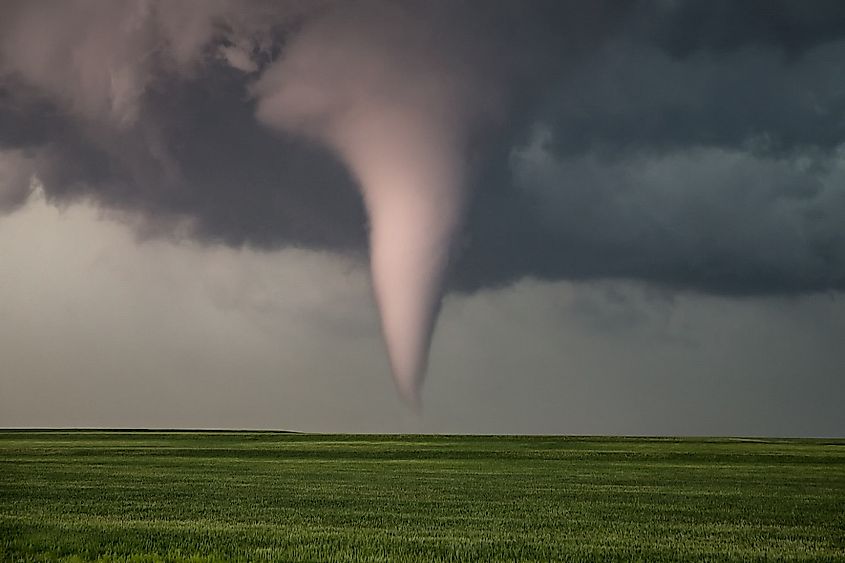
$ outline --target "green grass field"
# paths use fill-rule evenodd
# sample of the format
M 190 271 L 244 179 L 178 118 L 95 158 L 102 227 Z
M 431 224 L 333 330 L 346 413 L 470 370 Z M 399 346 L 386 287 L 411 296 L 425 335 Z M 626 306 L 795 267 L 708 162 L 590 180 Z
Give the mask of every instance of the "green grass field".
M 317 435 L 273 433 L 58 432 L 0 431 L 0 561 L 157 561 L 161 560 L 398 561 L 845 561 L 845 440 L 624 439 L 618 438 Z

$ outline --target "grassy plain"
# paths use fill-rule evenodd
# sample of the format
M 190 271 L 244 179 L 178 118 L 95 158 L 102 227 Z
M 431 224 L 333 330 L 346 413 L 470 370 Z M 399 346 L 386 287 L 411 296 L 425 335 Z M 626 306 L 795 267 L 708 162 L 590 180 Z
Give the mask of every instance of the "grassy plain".
M 329 561 L 845 561 L 845 440 L 636 439 L 632 438 L 310 435 L 276 433 L 84 432 L 0 431 L 0 560 L 5 561 L 208 561 L 241 560 Z

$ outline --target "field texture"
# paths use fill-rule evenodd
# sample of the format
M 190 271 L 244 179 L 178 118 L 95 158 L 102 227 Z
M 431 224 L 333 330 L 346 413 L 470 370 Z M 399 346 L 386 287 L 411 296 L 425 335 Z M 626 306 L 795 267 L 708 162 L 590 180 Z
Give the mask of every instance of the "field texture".
M 845 441 L 712 440 L 522 437 L 344 436 L 254 433 L 0 432 L 0 560 L 127 561 L 191 560 L 370 561 L 779 561 L 845 561 Z

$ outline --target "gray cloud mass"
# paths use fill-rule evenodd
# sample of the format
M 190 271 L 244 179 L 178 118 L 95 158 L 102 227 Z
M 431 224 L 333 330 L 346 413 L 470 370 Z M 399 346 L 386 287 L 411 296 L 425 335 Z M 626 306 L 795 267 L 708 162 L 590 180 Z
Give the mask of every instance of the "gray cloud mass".
M 477 141 L 473 155 L 473 197 L 461 252 L 450 281 L 454 289 L 470 290 L 509 283 L 526 276 L 554 279 L 634 278 L 666 286 L 735 294 L 810 292 L 845 288 L 845 240 L 839 226 L 845 218 L 841 169 L 845 98 L 840 69 L 845 53 L 845 13 L 840 2 L 788 2 L 628 3 L 494 2 L 480 6 L 472 2 L 401 2 L 411 24 L 425 27 L 452 59 L 483 66 L 479 73 L 495 80 L 508 101 L 501 119 Z M 4 2 L 0 28 L 0 143 L 5 163 L 0 205 L 11 210 L 23 200 L 33 171 L 53 202 L 92 197 L 106 207 L 140 213 L 148 235 L 167 236 L 175 221 L 190 222 L 192 235 L 202 240 L 271 249 L 294 245 L 359 253 L 366 241 L 366 218 L 349 174 L 325 148 L 268 128 L 255 120 L 257 97 L 252 87 L 302 30 L 342 9 L 349 13 L 335 23 L 353 35 L 370 24 L 378 3 L 276 2 Z M 418 33 L 423 54 L 407 60 L 408 73 L 433 71 L 415 63 L 432 55 Z

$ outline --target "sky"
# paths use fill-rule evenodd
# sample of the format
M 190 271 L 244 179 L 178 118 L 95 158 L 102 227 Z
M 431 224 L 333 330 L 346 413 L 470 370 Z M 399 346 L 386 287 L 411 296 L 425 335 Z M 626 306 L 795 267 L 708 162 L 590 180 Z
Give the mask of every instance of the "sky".
M 12 0 L 0 5 L 0 427 L 262 428 L 325 432 L 385 432 L 821 436 L 845 435 L 845 299 L 845 5 L 838 1 L 628 1 L 264 1 Z

